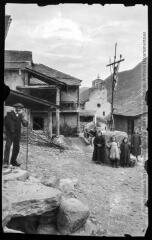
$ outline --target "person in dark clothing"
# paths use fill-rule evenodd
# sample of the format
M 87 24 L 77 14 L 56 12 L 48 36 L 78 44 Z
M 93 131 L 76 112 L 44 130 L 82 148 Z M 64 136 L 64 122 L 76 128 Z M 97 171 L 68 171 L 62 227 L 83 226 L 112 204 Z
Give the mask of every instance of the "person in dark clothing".
M 121 150 L 120 155 L 120 166 L 125 167 L 125 166 L 129 166 L 130 158 L 130 146 L 128 142 L 128 138 L 126 137 L 125 137 L 122 142 L 120 146 L 120 152 Z
M 17 104 L 13 105 L 14 109 L 14 111 L 8 112 L 6 116 L 5 117 L 4 121 L 6 137 L 6 141 L 4 153 L 4 157 L 3 164 L 7 167 L 9 163 L 9 158 L 11 145 L 13 144 L 13 148 L 12 153 L 10 164 L 14 166 L 20 166 L 20 165 L 16 160 L 19 152 L 20 146 L 21 128 L 21 124 L 26 127 L 28 126 L 28 122 L 24 119 L 23 112 L 23 108 L 25 107 L 21 104 L 19 103 L 15 103 Z
M 93 144 L 94 142 L 94 147 L 93 156 L 92 160 L 97 163 L 105 163 L 106 155 L 105 157 L 106 153 L 105 145 L 106 147 L 105 140 L 104 136 L 103 136 L 101 131 L 99 131 L 98 130 L 97 135 L 94 139 Z
M 138 156 L 141 155 L 141 138 L 136 128 L 134 131 L 134 133 L 131 137 L 131 152 L 136 158 L 138 162 Z

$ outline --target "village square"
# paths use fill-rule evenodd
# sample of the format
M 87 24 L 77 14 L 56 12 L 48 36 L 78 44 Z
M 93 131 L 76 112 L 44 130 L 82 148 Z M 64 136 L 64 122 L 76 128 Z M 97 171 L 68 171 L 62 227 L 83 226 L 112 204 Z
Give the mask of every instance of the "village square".
M 123 70 L 123 64 L 130 61 L 119 48 L 117 40 L 111 43 L 113 51 L 110 58 L 105 58 L 103 67 L 109 71 L 107 77 L 102 77 L 102 72 L 97 71 L 92 79 L 87 82 L 81 78 L 54 67 L 49 61 L 47 65 L 44 60 L 35 62 L 35 52 L 24 47 L 20 50 L 6 48 L 4 52 L 4 82 L 6 87 L 10 89 L 9 94 L 4 102 L 3 147 L 2 186 L 2 216 L 4 233 L 33 234 L 71 235 L 88 236 L 123 236 L 127 234 L 134 236 L 144 236 L 148 226 L 148 210 L 147 206 L 148 194 L 148 182 L 146 170 L 146 162 L 148 158 L 148 135 L 147 131 L 148 123 L 147 94 L 148 90 L 147 73 L 148 58 L 143 50 L 141 60 L 128 69 Z M 6 10 L 5 21 L 5 41 L 9 40 L 9 35 L 14 21 L 13 14 L 8 15 Z M 59 14 L 51 27 L 63 24 L 59 38 L 62 38 L 62 33 L 68 22 Z M 146 39 L 146 35 L 142 32 L 142 37 Z

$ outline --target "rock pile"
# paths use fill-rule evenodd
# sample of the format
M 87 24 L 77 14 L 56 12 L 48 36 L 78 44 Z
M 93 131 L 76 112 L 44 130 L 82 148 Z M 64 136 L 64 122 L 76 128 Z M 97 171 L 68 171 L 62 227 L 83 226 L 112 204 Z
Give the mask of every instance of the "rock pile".
M 61 179 L 51 178 L 46 181 L 35 178 L 31 176 L 26 172 L 18 168 L 16 169 L 12 169 L 12 172 L 4 175 L 2 178 L 3 183 L 2 186 L 2 194 L 3 198 L 2 205 L 2 218 L 3 228 L 4 232 L 16 232 L 20 233 L 41 234 L 63 234 L 67 235 L 75 233 L 80 229 L 83 228 L 89 216 L 89 208 L 78 200 L 68 195 L 74 190 L 78 183 L 77 179 L 69 180 L 71 179 Z
M 126 132 L 118 131 L 102 131 L 102 132 L 105 137 L 106 142 L 107 142 L 111 141 L 111 137 L 114 135 L 116 137 L 116 141 L 120 143 L 121 143 L 124 138 L 124 137 L 128 137 L 127 133 Z
M 68 149 L 66 150 L 70 149 L 71 146 L 68 145 L 66 141 L 67 141 L 65 137 L 62 135 L 58 136 L 57 136 L 53 138 L 52 142 L 57 145 L 64 149 Z

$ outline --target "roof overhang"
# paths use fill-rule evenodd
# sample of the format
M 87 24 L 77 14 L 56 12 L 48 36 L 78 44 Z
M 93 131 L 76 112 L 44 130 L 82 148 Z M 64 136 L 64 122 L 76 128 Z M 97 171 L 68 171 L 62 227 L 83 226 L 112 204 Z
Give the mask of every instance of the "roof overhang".
M 35 77 L 36 77 L 43 82 L 44 82 L 50 85 L 51 82 L 57 86 L 66 86 L 66 84 L 60 81 L 55 79 L 56 78 L 51 78 L 39 72 L 34 70 L 27 67 L 26 68 L 27 72 L 28 72 L 34 76 Z
M 144 111 L 138 114 L 134 114 L 120 113 L 113 113 L 113 115 L 120 116 L 120 117 L 124 117 L 125 119 L 125 117 L 132 118 L 134 117 L 135 118 L 147 113 L 149 112 L 146 111 Z
M 10 91 L 9 95 L 5 101 L 5 105 L 8 106 L 12 106 L 16 103 L 20 102 L 21 103 L 25 106 L 25 108 L 33 110 L 42 109 L 46 110 L 53 109 L 51 110 L 58 108 L 59 110 L 60 106 L 56 105 L 45 100 L 34 97 L 18 91 L 10 90 Z
M 17 86 L 16 88 L 20 90 L 34 89 L 41 90 L 51 90 L 49 89 L 53 90 L 51 89 L 56 89 L 56 86 L 54 85 L 28 85 L 26 86 Z

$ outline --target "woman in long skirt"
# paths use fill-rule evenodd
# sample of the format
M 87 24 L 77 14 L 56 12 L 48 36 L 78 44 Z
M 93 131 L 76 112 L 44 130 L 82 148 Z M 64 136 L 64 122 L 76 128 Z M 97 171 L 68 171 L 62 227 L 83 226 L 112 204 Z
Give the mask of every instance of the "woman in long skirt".
M 134 131 L 134 133 L 131 138 L 131 152 L 136 158 L 138 162 L 138 156 L 141 155 L 141 138 L 136 128 Z
M 93 142 L 94 144 L 93 159 L 92 160 L 97 163 L 105 163 L 106 158 L 105 154 L 106 156 L 105 144 L 106 146 L 105 141 L 105 140 L 104 136 L 103 136 L 101 131 L 98 131 L 97 134 L 97 136 L 95 137 Z
M 125 137 L 122 142 L 120 146 L 120 152 L 121 150 L 120 157 L 120 164 L 122 167 L 129 166 L 130 160 L 130 146 L 128 142 L 128 138 L 126 137 Z

